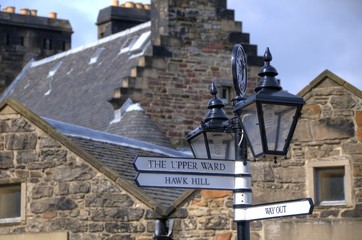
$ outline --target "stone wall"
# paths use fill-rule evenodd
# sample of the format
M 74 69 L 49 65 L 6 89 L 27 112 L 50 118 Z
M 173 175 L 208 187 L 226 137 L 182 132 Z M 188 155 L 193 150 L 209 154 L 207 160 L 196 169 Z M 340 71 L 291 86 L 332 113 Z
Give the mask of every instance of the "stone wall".
M 137 239 L 148 240 L 152 239 L 154 218 L 159 216 L 144 204 L 122 189 L 115 183 L 78 156 L 49 136 L 43 131 L 17 113 L 0 114 L 0 184 L 21 182 L 26 184 L 26 198 L 25 219 L 21 223 L 7 224 L 0 224 L 0 235 L 32 233 L 37 232 L 51 232 L 68 231 L 70 240 L 93 239 Z
M 182 205 L 179 209 L 185 209 L 187 212 L 187 218 L 176 218 L 175 223 L 174 233 L 173 235 L 174 239 L 203 239 L 228 240 L 236 238 L 236 231 L 235 233 L 236 226 L 233 220 L 233 195 L 231 191 L 202 190 L 195 192 L 195 194 L 191 196 L 189 201 Z

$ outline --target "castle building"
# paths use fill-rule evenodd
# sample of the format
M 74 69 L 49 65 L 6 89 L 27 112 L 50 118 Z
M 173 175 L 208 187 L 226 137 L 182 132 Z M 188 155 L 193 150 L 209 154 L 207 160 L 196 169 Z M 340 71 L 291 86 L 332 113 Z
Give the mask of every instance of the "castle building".
M 236 240 L 236 225 L 233 220 L 233 192 L 228 190 L 200 190 L 177 188 L 150 188 L 137 185 L 135 179 L 138 173 L 133 165 L 136 156 L 192 159 L 190 154 L 174 147 L 185 147 L 184 133 L 198 126 L 207 111 L 206 107 L 210 96 L 208 86 L 213 80 L 220 89 L 219 95 L 228 104 L 227 111 L 231 110 L 230 103 L 233 93 L 230 61 L 231 49 L 235 43 L 241 43 L 246 51 L 249 68 L 249 94 L 258 82 L 257 74 L 263 61 L 257 54 L 257 46 L 250 43 L 249 34 L 242 32 L 241 23 L 234 20 L 234 11 L 226 8 L 226 0 L 205 0 L 194 1 L 153 0 L 150 9 L 121 7 L 115 0 L 109 8 L 101 9 L 97 21 L 99 40 L 92 45 L 68 50 L 40 60 L 30 60 L 0 98 L 0 240 L 23 239 L 84 240 L 88 239 L 123 240 L 183 239 L 196 240 Z M 326 69 L 297 94 L 306 101 L 287 158 L 275 163 L 267 159 L 259 159 L 250 163 L 252 175 L 253 205 L 311 197 L 315 205 L 312 215 L 251 221 L 251 240 L 289 239 L 300 240 L 310 239 L 327 240 L 359 240 L 362 232 L 362 92 Z M 134 13 L 136 20 L 131 20 Z
M 71 36 L 73 32 L 70 24 L 68 20 L 57 19 L 57 14 L 54 12 L 49 13 L 49 17 L 42 17 L 37 15 L 37 10 L 21 9 L 17 14 L 15 7 L 5 7 L 0 12 L 0 92 L 3 92 L 6 87 L 13 81 L 27 63 L 32 59 L 38 60 L 71 49 Z

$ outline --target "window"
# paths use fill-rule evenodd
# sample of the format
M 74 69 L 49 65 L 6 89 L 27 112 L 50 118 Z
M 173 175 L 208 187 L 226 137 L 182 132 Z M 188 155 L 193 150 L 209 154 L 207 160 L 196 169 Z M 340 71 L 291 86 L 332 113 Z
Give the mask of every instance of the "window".
M 221 89 L 221 98 L 226 105 L 228 103 L 231 102 L 231 87 L 227 86 L 222 86 Z
M 133 36 L 127 39 L 126 40 L 122 45 L 121 49 L 119 53 L 120 54 L 125 53 L 129 51 L 130 51 L 131 47 L 134 45 L 138 38 L 137 34 L 136 36 Z
M 315 182 L 316 200 L 317 204 L 322 205 L 340 205 L 345 204 L 345 174 L 344 167 L 335 167 L 331 168 L 315 168 L 315 177 L 316 181 Z
M 62 61 L 55 63 L 51 68 L 48 73 L 48 78 L 51 77 L 53 77 L 62 64 Z
M 134 43 L 130 49 L 130 51 L 136 52 L 137 51 L 143 51 L 143 50 L 145 47 L 150 38 L 151 34 L 151 33 L 149 30 L 148 32 L 142 33 L 140 37 Z
M 106 48 L 101 47 L 103 48 L 98 48 L 93 54 L 90 59 L 89 63 L 87 64 L 91 64 L 96 63 L 101 54 L 105 49 Z
M 6 45 L 9 46 L 10 44 L 10 35 L 8 34 L 6 34 Z
M 315 161 L 307 163 L 308 168 L 307 169 L 308 184 L 307 187 L 309 197 L 313 198 L 315 204 L 321 206 L 328 206 L 341 205 L 352 206 L 352 185 L 350 165 L 348 160 L 336 160 L 330 159 L 326 160 Z
M 0 186 L 0 223 L 16 222 L 20 222 L 21 218 L 21 184 L 14 184 L 10 185 L 4 185 Z
M 20 40 L 20 45 L 23 46 L 24 46 L 24 37 L 21 37 Z

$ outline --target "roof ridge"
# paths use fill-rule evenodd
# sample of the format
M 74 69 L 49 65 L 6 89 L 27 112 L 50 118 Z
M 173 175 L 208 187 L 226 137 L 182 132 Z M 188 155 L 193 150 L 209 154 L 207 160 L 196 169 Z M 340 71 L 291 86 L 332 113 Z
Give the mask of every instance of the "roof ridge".
M 151 143 L 129 138 L 122 136 L 113 134 L 84 127 L 55 120 L 50 118 L 42 117 L 43 120 L 66 136 L 78 137 L 86 139 L 91 139 L 95 141 L 103 142 L 122 146 L 126 146 L 132 148 L 140 149 L 153 152 L 163 154 L 172 157 L 184 157 L 186 158 L 192 155 L 169 148 L 157 145 Z
M 352 93 L 361 98 L 362 98 L 362 91 L 351 84 L 337 75 L 331 71 L 327 69 L 325 69 L 307 85 L 301 90 L 299 92 L 297 95 L 303 97 L 310 91 L 323 81 L 326 77 L 330 79 L 339 85 L 343 87 Z

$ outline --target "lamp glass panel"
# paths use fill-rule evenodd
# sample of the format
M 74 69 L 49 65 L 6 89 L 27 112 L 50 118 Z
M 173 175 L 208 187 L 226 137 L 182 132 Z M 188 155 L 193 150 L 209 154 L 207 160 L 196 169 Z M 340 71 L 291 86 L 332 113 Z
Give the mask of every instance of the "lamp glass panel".
M 208 132 L 206 133 L 210 151 L 210 155 L 212 159 L 226 159 L 235 160 L 235 145 L 234 138 L 233 134 L 225 132 Z
M 193 138 L 189 141 L 193 152 L 196 159 L 197 158 L 208 158 L 208 157 L 204 135 L 205 134 L 201 133 L 200 134 Z
M 263 153 L 262 139 L 261 136 L 258 117 L 257 113 L 256 104 L 257 103 L 253 103 L 245 107 L 239 112 L 240 114 L 240 119 L 242 123 L 243 127 L 244 130 L 248 138 L 250 146 L 252 149 L 254 157 L 255 156 L 257 156 Z
M 295 113 L 296 115 L 297 106 L 293 106 L 272 104 L 262 104 L 263 119 L 264 123 L 266 137 L 267 143 L 268 151 L 273 151 L 280 152 L 285 150 L 285 144 L 291 130 L 294 119 Z

